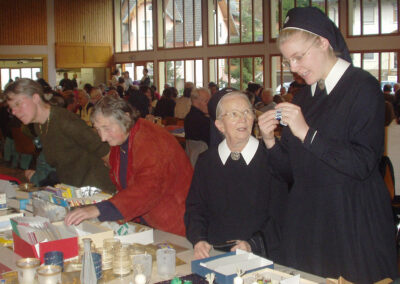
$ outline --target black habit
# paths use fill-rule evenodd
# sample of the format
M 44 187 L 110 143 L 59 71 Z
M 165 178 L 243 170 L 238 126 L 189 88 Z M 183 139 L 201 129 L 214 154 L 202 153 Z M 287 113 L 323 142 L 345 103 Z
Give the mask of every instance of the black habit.
M 269 157 L 268 161 L 280 175 L 293 184 L 289 196 L 287 216 L 282 237 L 282 264 L 325 277 L 337 278 L 341 276 L 355 283 L 371 283 L 387 277 L 397 278 L 394 224 L 392 214 L 389 194 L 378 168 L 384 145 L 384 99 L 377 80 L 366 71 L 350 66 L 328 95 L 320 97 L 312 96 L 310 86 L 302 88 L 292 102 L 299 105 L 310 129 L 303 143 L 293 135 L 288 127 L 284 128 L 281 139 L 268 151 Z
M 190 190 L 186 202 L 185 222 L 187 238 L 193 245 L 202 240 L 206 241 L 218 249 L 222 249 L 228 240 L 246 240 L 250 245 L 254 253 L 274 259 L 277 254 L 280 240 L 280 221 L 285 209 L 287 194 L 287 187 L 269 174 L 269 170 L 266 160 L 266 150 L 264 145 L 260 143 L 251 162 L 247 165 L 242 155 L 238 161 L 233 160 L 229 156 L 224 166 L 218 152 L 218 147 L 213 147 L 200 155 L 196 164 Z

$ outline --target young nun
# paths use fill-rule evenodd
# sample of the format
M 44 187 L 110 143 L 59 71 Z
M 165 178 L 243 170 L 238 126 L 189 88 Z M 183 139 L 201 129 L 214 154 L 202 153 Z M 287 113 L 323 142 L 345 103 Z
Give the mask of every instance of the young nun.
M 377 80 L 367 72 L 352 65 L 348 49 L 341 33 L 332 21 L 317 8 L 292 8 L 287 15 L 283 29 L 278 37 L 278 44 L 286 64 L 292 72 L 298 73 L 308 85 L 298 92 L 291 103 L 285 102 L 277 105 L 275 109 L 265 113 L 259 119 L 259 124 L 270 158 L 267 162 L 273 166 L 277 174 L 293 184 L 289 196 L 288 208 L 283 233 L 281 262 L 286 265 L 325 277 L 337 278 L 341 276 L 355 283 L 371 283 L 387 277 L 397 279 L 395 235 L 389 195 L 377 166 L 383 152 L 384 142 L 384 100 Z M 279 122 L 279 117 L 285 125 L 280 142 L 274 139 L 273 132 Z

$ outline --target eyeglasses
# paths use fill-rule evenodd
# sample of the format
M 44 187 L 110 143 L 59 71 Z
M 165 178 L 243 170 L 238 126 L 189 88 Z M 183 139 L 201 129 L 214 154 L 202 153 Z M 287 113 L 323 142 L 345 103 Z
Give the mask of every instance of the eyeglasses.
M 297 64 L 301 63 L 304 58 L 305 55 L 309 52 L 311 48 L 314 44 L 316 42 L 316 38 L 312 43 L 302 54 L 294 56 L 293 57 L 288 59 L 284 58 L 282 62 L 282 65 L 287 68 L 290 68 L 292 64 Z
M 242 111 L 236 110 L 231 111 L 221 115 L 220 117 L 222 117 L 227 116 L 231 121 L 235 122 L 244 117 L 244 118 L 249 119 L 254 118 L 255 114 L 254 110 L 252 109 L 246 109 Z

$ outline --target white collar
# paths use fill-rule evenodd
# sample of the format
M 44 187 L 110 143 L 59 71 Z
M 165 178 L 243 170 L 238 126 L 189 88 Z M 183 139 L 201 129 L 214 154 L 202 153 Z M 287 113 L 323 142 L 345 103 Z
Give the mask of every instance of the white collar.
M 253 158 L 258 148 L 259 142 L 260 141 L 255 138 L 256 137 L 250 136 L 249 140 L 246 145 L 241 152 L 241 154 L 243 157 L 247 165 L 249 165 L 249 164 Z M 221 160 L 224 166 L 226 162 L 231 153 L 231 151 L 228 146 L 225 138 L 219 145 L 218 148 L 218 152 Z
M 332 90 L 336 85 L 347 69 L 350 65 L 350 63 L 346 61 L 339 57 L 337 61 L 330 71 L 326 79 L 325 80 L 325 86 L 328 96 Z M 311 85 L 312 96 L 313 94 L 314 96 L 317 83 L 317 82 Z

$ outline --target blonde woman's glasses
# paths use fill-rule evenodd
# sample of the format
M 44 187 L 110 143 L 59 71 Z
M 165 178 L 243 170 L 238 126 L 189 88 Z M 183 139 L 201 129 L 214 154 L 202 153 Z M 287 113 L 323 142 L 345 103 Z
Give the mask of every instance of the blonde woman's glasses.
M 221 115 L 221 117 L 227 116 L 225 117 L 227 117 L 232 121 L 234 122 L 239 120 L 240 119 L 244 118 L 249 119 L 254 118 L 255 114 L 254 110 L 252 109 L 247 109 L 242 111 L 236 110 L 234 110 Z
M 293 57 L 288 59 L 284 58 L 282 62 L 282 64 L 284 67 L 289 68 L 294 64 L 298 64 L 302 62 L 302 61 L 316 41 L 315 39 L 312 43 L 302 54 L 294 56 Z

